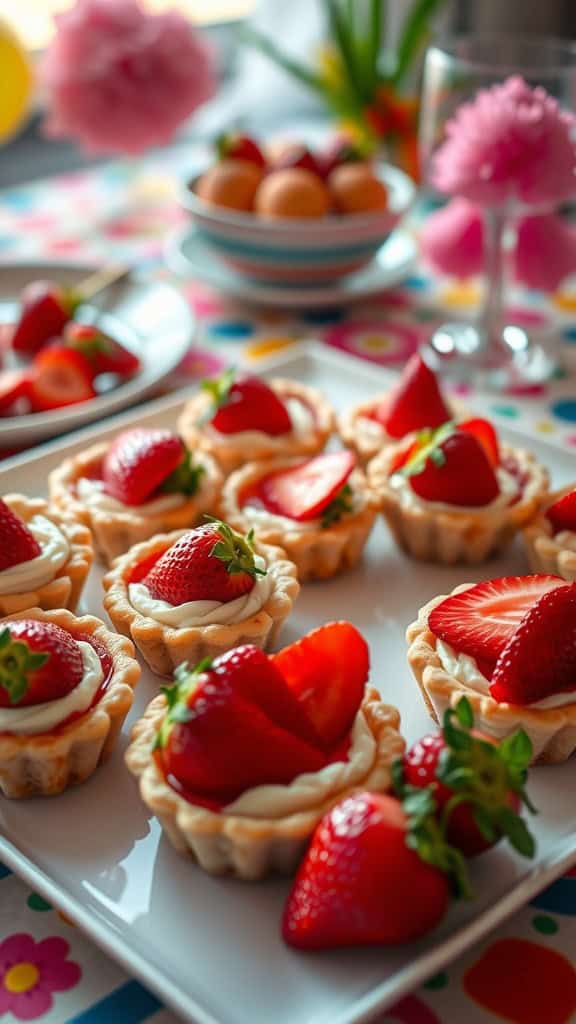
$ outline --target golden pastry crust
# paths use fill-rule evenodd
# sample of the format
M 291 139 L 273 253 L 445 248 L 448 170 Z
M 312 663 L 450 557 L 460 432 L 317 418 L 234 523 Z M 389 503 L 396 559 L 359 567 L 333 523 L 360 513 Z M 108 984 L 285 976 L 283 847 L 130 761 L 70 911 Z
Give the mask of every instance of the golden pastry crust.
M 382 702 L 377 690 L 367 686 L 361 707 L 367 724 L 376 741 L 374 758 L 368 770 L 340 791 L 319 799 L 317 805 L 309 806 L 303 811 L 276 818 L 261 818 L 214 812 L 190 803 L 168 785 L 151 755 L 154 738 L 165 713 L 166 702 L 163 693 L 155 698 L 132 730 L 132 741 L 126 752 L 126 762 L 130 771 L 139 779 L 140 792 L 144 802 L 159 819 L 169 839 L 177 851 L 196 860 L 203 869 L 212 874 L 231 874 L 246 880 L 259 880 L 272 873 L 291 874 L 296 870 L 307 843 L 317 824 L 333 805 L 353 792 L 364 790 L 383 792 L 391 790 L 391 765 L 404 752 L 405 743 L 399 732 L 400 718 L 396 709 Z
M 397 445 L 399 440 L 390 437 L 383 426 L 376 421 L 370 418 L 370 414 L 387 398 L 387 393 L 383 393 L 359 403 L 338 418 L 337 430 L 344 444 L 355 451 L 363 467 L 381 451 L 391 445 Z M 453 401 L 449 403 L 454 419 L 461 420 L 468 417 L 469 413 L 465 406 L 457 401 Z M 402 443 L 406 443 L 406 438 L 402 438 Z
M 533 761 L 543 764 L 563 763 L 576 750 L 576 702 L 555 708 L 544 708 L 498 703 L 491 696 L 466 687 L 444 668 L 436 649 L 436 638 L 428 626 L 429 615 L 434 607 L 446 599 L 447 595 L 440 595 L 421 608 L 417 620 L 407 628 L 408 660 L 430 715 L 439 725 L 447 708 L 455 706 L 464 694 L 472 706 L 476 728 L 500 740 L 519 728 L 524 729 L 533 744 Z M 465 584 L 455 588 L 452 593 L 461 593 L 475 584 Z
M 87 526 L 69 520 L 40 498 L 29 498 L 20 494 L 7 494 L 3 498 L 15 514 L 27 524 L 34 516 L 41 515 L 55 524 L 68 541 L 69 547 L 69 555 L 66 561 L 56 572 L 52 581 L 36 589 L 15 594 L 0 594 L 0 616 L 7 616 L 25 609 L 37 607 L 46 610 L 65 608 L 75 611 L 94 558 L 91 533 Z
M 175 668 L 186 661 L 192 665 L 207 657 L 213 658 L 232 648 L 245 644 L 253 644 L 265 649 L 275 644 L 283 624 L 290 612 L 300 589 L 295 565 L 287 559 L 283 550 L 256 542 L 254 546 L 255 553 L 263 557 L 268 566 L 274 566 L 274 587 L 266 602 L 258 612 L 237 623 L 175 628 L 168 626 L 142 614 L 133 607 L 128 597 L 128 585 L 136 566 L 155 555 L 159 557 L 188 531 L 183 530 L 157 536 L 136 546 L 118 559 L 102 581 L 105 591 L 104 606 L 117 630 L 124 635 L 131 638 L 153 672 L 162 676 L 171 676 Z
M 96 551 L 105 563 L 109 564 L 132 546 L 161 532 L 195 526 L 202 518 L 204 513 L 214 511 L 219 498 L 222 482 L 222 475 L 214 460 L 205 453 L 195 454 L 194 460 L 204 468 L 197 493 L 183 501 L 181 505 L 154 515 L 143 516 L 138 513 L 138 507 L 125 506 L 122 511 L 112 511 L 89 505 L 81 500 L 76 493 L 76 484 L 80 478 L 97 476 L 104 455 L 108 447 L 108 443 L 100 443 L 64 461 L 49 477 L 49 490 L 53 506 L 67 518 L 85 524 L 92 532 Z
M 133 699 L 133 692 L 142 671 L 134 657 L 134 648 L 130 641 L 113 633 L 97 618 L 89 615 L 77 617 L 67 610 L 47 611 L 35 608 L 9 616 L 8 621 L 30 618 L 58 625 L 73 635 L 88 634 L 98 639 L 110 651 L 114 667 L 106 688 L 96 705 L 68 724 L 55 731 L 30 735 L 0 733 L 0 790 L 9 798 L 21 798 L 57 795 L 70 786 L 84 782 L 111 753 Z
M 206 452 L 215 458 L 226 476 L 249 460 L 262 460 L 303 455 L 313 455 L 323 450 L 335 427 L 335 415 L 331 407 L 319 390 L 289 379 L 275 378 L 268 383 L 283 401 L 292 398 L 299 399 L 315 416 L 315 427 L 309 434 L 299 436 L 292 432 L 286 435 L 272 436 L 256 431 L 250 432 L 250 445 L 246 437 L 237 439 L 234 435 L 223 435 L 202 425 L 202 419 L 209 409 L 212 400 L 206 391 L 200 391 L 188 401 L 178 421 L 178 430 L 190 450 Z
M 279 459 L 264 463 L 249 463 L 226 479 L 222 493 L 220 509 L 221 518 L 244 534 L 251 528 L 262 543 L 281 545 L 297 567 L 300 583 L 313 579 L 329 578 L 354 567 L 360 559 L 377 515 L 378 503 L 361 469 L 354 469 L 349 481 L 359 506 L 353 513 L 344 515 L 339 521 L 326 528 L 296 521 L 272 519 L 269 523 L 251 519 L 240 506 L 240 495 L 265 475 L 299 464 L 300 459 Z
M 501 444 L 503 458 L 514 458 L 526 477 L 521 497 L 515 504 L 492 509 L 481 507 L 477 509 L 461 508 L 435 508 L 431 503 L 423 504 L 417 500 L 409 506 L 404 506 L 399 495 L 390 484 L 389 476 L 391 463 L 398 450 L 398 446 L 387 448 L 369 464 L 367 472 L 369 482 L 380 501 L 382 511 L 399 546 L 415 559 L 443 564 L 467 563 L 476 565 L 506 546 L 518 531 L 534 516 L 547 494 L 548 472 L 529 452 Z
M 567 531 L 562 531 L 555 535 L 551 524 L 545 515 L 547 508 L 568 493 L 574 490 L 573 484 L 548 496 L 544 505 L 538 514 L 523 531 L 523 538 L 531 568 L 534 572 L 539 573 L 558 575 L 570 582 L 576 582 L 576 533 L 574 537 L 574 547 L 568 547 L 565 541 Z

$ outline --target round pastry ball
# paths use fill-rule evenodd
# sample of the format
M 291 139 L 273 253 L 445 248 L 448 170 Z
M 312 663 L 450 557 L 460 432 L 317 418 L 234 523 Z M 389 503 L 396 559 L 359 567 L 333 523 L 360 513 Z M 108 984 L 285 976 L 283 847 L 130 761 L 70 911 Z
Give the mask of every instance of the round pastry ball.
M 256 194 L 255 201 L 255 211 L 264 218 L 319 218 L 325 216 L 330 207 L 330 197 L 325 185 L 317 175 L 303 168 L 292 167 L 273 171 L 264 178 Z
M 253 209 L 255 195 L 262 178 L 262 169 L 254 163 L 243 160 L 231 159 L 225 159 L 220 161 L 206 171 L 199 179 L 196 186 L 196 194 L 203 200 L 208 203 L 238 211 L 249 211 Z
M 334 206 L 339 213 L 346 214 L 386 210 L 388 203 L 388 195 L 387 190 L 383 183 L 377 178 L 369 165 L 365 163 L 347 163 L 337 167 L 329 174 L 328 185 Z

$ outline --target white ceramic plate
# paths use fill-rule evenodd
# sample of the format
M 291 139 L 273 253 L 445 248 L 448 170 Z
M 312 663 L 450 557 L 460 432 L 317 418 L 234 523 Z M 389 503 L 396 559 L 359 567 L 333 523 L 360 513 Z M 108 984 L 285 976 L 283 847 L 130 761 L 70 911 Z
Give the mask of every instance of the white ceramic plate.
M 374 260 L 365 268 L 329 285 L 304 287 L 300 286 L 279 286 L 250 280 L 237 274 L 220 260 L 213 250 L 200 239 L 194 227 L 180 229 L 168 241 L 165 251 L 166 261 L 171 270 L 185 278 L 196 277 L 223 292 L 250 304 L 280 308 L 309 309 L 350 304 L 395 286 L 408 276 L 415 262 L 416 246 L 412 236 L 402 229 L 396 230 L 380 248 Z
M 93 307 L 86 307 L 86 319 L 92 322 L 97 309 L 103 310 L 98 320 L 103 330 L 122 341 L 141 357 L 142 367 L 139 373 L 113 390 L 87 402 L 47 412 L 15 417 L 0 417 L 0 446 L 17 446 L 34 443 L 77 428 L 92 421 L 101 419 L 137 401 L 147 394 L 179 364 L 192 341 L 195 325 L 188 305 L 176 289 L 168 284 L 135 274 L 94 300 Z M 85 278 L 96 268 L 88 265 L 49 263 L 21 263 L 0 266 L 0 322 L 14 321 L 17 311 L 16 300 L 25 283 L 37 279 L 54 279 L 65 286 L 73 286 Z
M 500 848 L 478 858 L 471 867 L 477 899 L 454 906 L 440 928 L 417 944 L 395 949 L 377 948 L 306 955 L 286 948 L 279 937 L 279 921 L 289 882 L 279 879 L 256 884 L 210 878 L 192 863 L 178 856 L 147 813 L 121 759 L 128 729 L 111 759 L 88 783 L 53 800 L 22 802 L 0 801 L 0 859 L 23 876 L 31 887 L 60 907 L 130 972 L 136 974 L 180 1014 L 198 1024 L 350 1024 L 390 1005 L 477 940 L 564 871 L 576 855 L 576 807 L 573 797 L 574 764 L 533 770 L 529 790 L 541 813 L 532 821 L 538 844 L 538 859 L 532 864 Z M 328 619 L 351 618 L 371 643 L 372 679 L 386 699 L 400 706 L 406 738 L 411 741 L 432 728 L 405 659 L 404 629 L 423 602 L 467 579 L 528 571 L 520 547 L 479 570 L 434 567 L 411 562 L 395 549 L 382 523 L 377 524 L 362 567 L 338 579 L 304 586 L 281 640 L 285 644 Z M 290 353 L 272 364 L 277 371 L 323 388 L 340 409 L 386 386 L 391 375 L 339 354 L 316 348 Z M 172 398 L 118 418 L 117 423 L 48 445 L 40 457 L 15 458 L 0 471 L 0 491 L 19 489 L 34 495 L 40 479 L 64 457 L 98 437 L 106 439 L 128 423 L 173 425 L 182 403 Z M 555 486 L 573 478 L 573 457 L 538 441 L 530 446 L 550 466 Z M 136 718 L 158 688 L 158 680 L 144 672 L 130 720 Z M 94 572 L 89 583 L 84 609 L 101 615 L 100 571 Z M 502 435 L 518 442 L 518 436 L 504 429 Z

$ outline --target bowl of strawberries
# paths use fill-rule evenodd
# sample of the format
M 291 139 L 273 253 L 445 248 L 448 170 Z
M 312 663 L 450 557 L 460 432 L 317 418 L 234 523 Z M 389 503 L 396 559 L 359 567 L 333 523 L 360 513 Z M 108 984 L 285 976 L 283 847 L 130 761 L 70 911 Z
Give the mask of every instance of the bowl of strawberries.
M 329 282 L 362 269 L 370 262 L 409 209 L 415 196 L 415 185 L 402 171 L 378 160 L 369 159 L 350 139 L 338 137 L 319 150 L 297 142 L 267 146 L 246 135 L 228 134 L 217 141 L 214 161 L 187 182 L 181 193 L 182 203 L 191 214 L 199 240 L 210 246 L 218 257 L 239 275 L 259 282 L 298 286 Z

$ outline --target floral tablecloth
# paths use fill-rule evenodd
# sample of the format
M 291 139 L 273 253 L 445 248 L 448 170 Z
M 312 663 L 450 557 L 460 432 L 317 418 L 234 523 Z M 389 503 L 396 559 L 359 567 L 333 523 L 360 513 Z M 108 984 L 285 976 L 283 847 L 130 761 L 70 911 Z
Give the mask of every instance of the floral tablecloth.
M 0 193 L 0 263 L 40 259 L 98 261 L 123 260 L 161 276 L 169 275 L 161 262 L 168 231 L 181 229 L 186 220 L 176 201 L 174 182 L 188 170 L 192 152 L 179 148 L 137 164 L 116 164 Z M 503 1020 L 519 1024 L 568 1024 L 576 1019 L 576 867 L 488 938 L 378 1020 L 378 1024 L 483 1024 Z M 275 311 L 258 312 L 217 294 L 197 281 L 178 282 L 199 320 L 198 338 L 171 384 L 198 377 L 240 358 L 257 366 L 258 360 L 310 336 L 336 348 L 385 366 L 401 366 L 430 328 L 446 316 L 468 315 L 479 296 L 477 282 L 461 283 L 435 278 L 419 266 L 402 287 L 347 309 L 336 308 L 297 315 Z M 155 1024 L 175 1024 L 177 1019 L 160 1001 L 108 959 L 65 918 L 0 864 L 0 1021 L 37 1020 L 45 1024 L 134 1024 L 145 1020 Z M 499 396 L 471 395 L 476 407 L 533 435 L 576 450 L 576 371 L 576 310 L 576 280 L 546 299 L 536 292 L 514 295 L 515 319 L 539 331 L 551 331 L 559 340 L 565 371 L 549 385 Z

